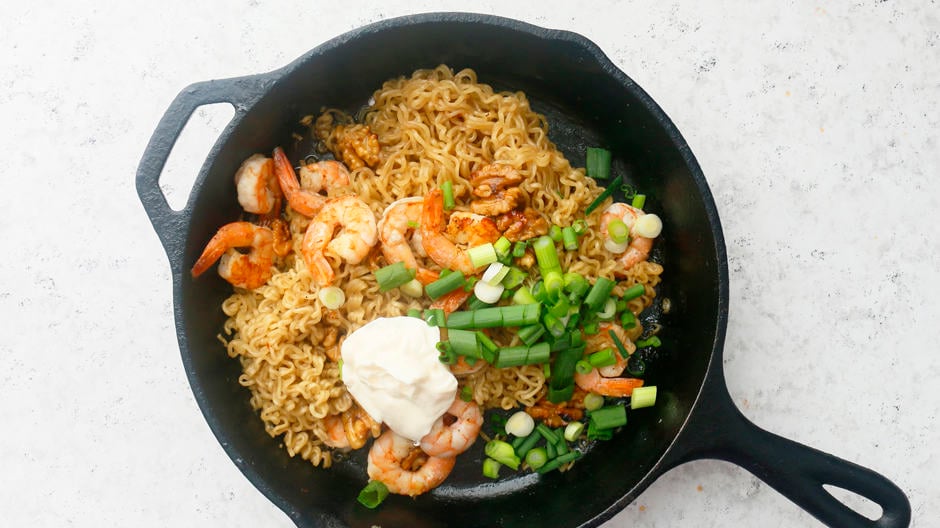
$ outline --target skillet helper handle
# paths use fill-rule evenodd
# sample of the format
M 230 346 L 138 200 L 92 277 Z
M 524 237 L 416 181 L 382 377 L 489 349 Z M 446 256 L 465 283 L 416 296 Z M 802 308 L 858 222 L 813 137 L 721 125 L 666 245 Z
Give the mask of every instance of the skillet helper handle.
M 177 212 L 170 207 L 159 185 L 159 179 L 174 145 L 194 111 L 202 105 L 225 102 L 231 103 L 235 108 L 234 120 L 239 119 L 257 100 L 263 92 L 263 86 L 269 77 L 262 75 L 206 81 L 192 84 L 183 89 L 171 103 L 159 122 L 145 150 L 138 167 L 136 178 L 136 186 L 139 197 L 155 230 L 168 253 L 172 252 L 178 244 L 178 238 L 188 223 L 188 215 L 183 211 Z
M 911 519 L 911 508 L 908 499 L 900 488 L 883 476 L 871 470 L 764 430 L 751 422 L 738 410 L 728 394 L 722 378 L 721 383 L 713 383 L 711 389 L 703 392 L 699 405 L 706 405 L 690 421 L 686 427 L 691 446 L 684 449 L 669 462 L 672 466 L 686 461 L 708 458 L 725 460 L 746 469 L 828 526 L 835 528 L 907 528 Z M 860 495 L 878 504 L 882 509 L 881 517 L 873 520 L 861 515 L 838 500 L 825 489 L 823 485 L 835 486 Z

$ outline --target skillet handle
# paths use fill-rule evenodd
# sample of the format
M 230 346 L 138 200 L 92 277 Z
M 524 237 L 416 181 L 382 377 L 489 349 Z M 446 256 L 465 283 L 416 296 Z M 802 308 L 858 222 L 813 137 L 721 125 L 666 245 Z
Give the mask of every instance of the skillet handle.
M 243 77 L 205 81 L 190 85 L 183 89 L 171 103 L 158 124 L 144 152 L 137 171 L 136 184 L 138 195 L 156 232 L 168 253 L 176 252 L 179 236 L 188 223 L 188 203 L 184 211 L 173 211 L 159 186 L 159 179 L 174 145 L 193 112 L 202 105 L 224 102 L 231 103 L 235 108 L 235 114 L 231 121 L 237 121 L 264 93 L 265 83 L 271 82 L 269 75 L 254 75 Z
M 835 528 L 904 528 L 909 526 L 911 519 L 910 503 L 901 489 L 882 475 L 858 465 L 769 432 L 750 422 L 735 406 L 728 393 L 722 376 L 718 376 L 720 383 L 708 383 L 699 400 L 700 408 L 695 411 L 683 431 L 682 438 L 675 444 L 676 452 L 668 455 L 667 468 L 688 461 L 707 458 L 725 460 L 746 469 L 828 526 Z M 882 516 L 875 520 L 868 519 L 845 505 L 823 488 L 826 484 L 842 488 L 862 496 L 878 504 L 882 509 Z

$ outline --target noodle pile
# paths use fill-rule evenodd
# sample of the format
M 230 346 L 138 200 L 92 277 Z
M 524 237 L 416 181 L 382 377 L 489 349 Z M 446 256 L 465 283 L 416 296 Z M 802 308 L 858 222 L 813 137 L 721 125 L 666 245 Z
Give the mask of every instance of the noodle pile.
M 423 196 L 449 179 L 453 184 L 459 210 L 467 210 L 471 173 L 490 162 L 507 164 L 526 177 L 521 185 L 531 206 L 557 225 L 571 225 L 602 190 L 582 170 L 573 168 L 548 138 L 546 119 L 532 110 L 524 93 L 494 92 L 490 86 L 478 83 L 474 71 L 467 69 L 454 73 L 444 65 L 431 70 L 419 70 L 410 77 L 390 80 L 374 93 L 374 101 L 362 119 L 378 137 L 381 148 L 380 161 L 374 170 L 365 165 L 351 170 L 351 188 L 330 190 L 331 195 L 356 193 L 379 218 L 387 206 L 402 197 Z M 339 377 L 339 339 L 377 317 L 402 315 L 410 308 L 424 308 L 420 301 L 405 296 L 397 289 L 380 293 L 373 271 L 386 263 L 377 246 L 361 264 L 349 265 L 330 255 L 336 275 L 334 283 L 345 291 L 346 303 L 337 310 L 326 310 L 317 299 L 318 288 L 297 252 L 309 219 L 287 208 L 295 252 L 278 262 L 278 269 L 265 286 L 250 290 L 237 289 L 221 306 L 228 318 L 221 339 L 231 357 L 239 359 L 244 370 L 238 382 L 251 390 L 251 405 L 258 411 L 271 437 L 280 435 L 289 454 L 326 467 L 332 463 L 331 450 L 323 444 L 327 437 L 326 418 L 348 411 L 355 404 Z M 485 408 L 531 406 L 545 394 L 545 377 L 539 365 L 499 369 L 489 366 L 460 380 L 461 386 L 471 385 L 473 399 Z M 612 277 L 617 264 L 603 246 L 603 239 L 597 229 L 600 214 L 597 210 L 586 219 L 590 228 L 580 241 L 580 250 L 560 252 L 563 268 L 590 277 Z M 663 266 L 644 261 L 630 269 L 614 290 L 617 295 L 632 284 L 645 284 L 646 294 L 629 302 L 634 314 L 651 305 Z M 316 122 L 316 131 L 327 147 L 332 147 L 331 126 L 350 118 L 329 110 Z M 627 334 L 634 340 L 643 331 L 638 325 Z M 440 269 L 429 260 L 424 259 L 428 269 Z

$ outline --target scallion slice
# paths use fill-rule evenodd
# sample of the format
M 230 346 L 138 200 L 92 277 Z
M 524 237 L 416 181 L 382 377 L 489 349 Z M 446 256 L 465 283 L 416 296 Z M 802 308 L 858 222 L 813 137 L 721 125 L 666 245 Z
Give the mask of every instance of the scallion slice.
M 427 285 L 425 290 L 428 295 L 433 301 L 452 291 L 464 286 L 466 281 L 465 276 L 460 271 L 455 271 L 446 275 L 442 275 L 439 279 Z
M 607 230 L 609 238 L 616 243 L 621 244 L 626 243 L 629 238 L 629 229 L 622 219 L 616 218 L 618 219 L 611 220 L 607 225 Z
M 592 311 L 596 312 L 603 308 L 613 289 L 616 283 L 612 280 L 602 277 L 598 277 L 585 299 L 585 303 Z
M 577 235 L 574 230 L 571 226 L 567 226 L 562 229 L 562 240 L 564 248 L 569 251 L 573 251 L 577 250 L 579 246 L 578 241 Z
M 575 442 L 579 438 L 581 434 L 584 429 L 584 423 L 577 421 L 572 421 L 565 427 L 564 434 L 564 439 L 570 442 Z
M 412 279 L 412 280 L 400 286 L 400 290 L 405 294 L 411 297 L 416 298 L 421 297 L 424 292 L 424 288 L 421 282 L 416 279 Z
M 663 226 L 662 220 L 656 214 L 645 214 L 637 219 L 633 227 L 633 231 L 636 236 L 647 238 L 656 238 L 661 234 Z
M 582 375 L 586 375 L 590 373 L 594 368 L 587 360 L 579 360 L 576 364 L 575 369 L 578 374 Z
M 472 386 L 468 385 L 464 385 L 460 392 L 460 399 L 465 402 L 470 402 L 473 398 L 473 391 Z
M 598 409 L 604 406 L 605 400 L 603 396 L 599 394 L 591 392 L 585 395 L 583 402 L 586 410 L 593 411 Z
M 482 277 L 482 281 L 491 285 L 495 285 L 501 282 L 509 272 L 510 268 L 498 262 L 494 262 L 487 267 Z
M 491 458 L 486 458 L 483 463 L 482 469 L 483 475 L 489 478 L 493 479 L 497 479 L 499 476 L 499 470 L 502 465 L 501 463 Z
M 592 367 L 599 368 L 613 365 L 617 363 L 614 350 L 611 348 L 606 348 L 589 355 L 587 361 Z
M 542 467 L 548 462 L 548 458 L 546 450 L 544 448 L 538 447 L 539 448 L 534 448 L 528 451 L 525 456 L 525 461 L 533 470 L 537 470 Z
M 620 339 L 616 334 L 613 329 L 609 329 L 608 334 L 611 338 L 622 358 L 627 359 L 630 355 L 629 353 Z
M 614 191 L 620 184 L 622 180 L 622 176 L 617 176 L 611 183 L 601 194 L 597 196 L 585 210 L 585 215 L 588 215 L 601 205 L 605 200 L 611 196 Z
M 575 450 L 559 456 L 551 460 L 537 470 L 536 471 L 541 474 L 552 471 L 567 463 L 575 461 L 582 456 L 581 452 Z
M 605 180 L 609 178 L 611 166 L 611 152 L 605 149 L 596 147 L 588 147 L 586 153 L 586 172 L 588 176 L 598 180 Z
M 374 274 L 382 292 L 388 291 L 403 285 L 415 278 L 415 271 L 407 268 L 403 262 L 398 262 L 376 270 Z
M 341 288 L 333 286 L 329 286 L 321 289 L 318 293 L 318 298 L 325 307 L 331 310 L 335 310 L 344 304 L 346 299 L 344 291 Z
M 526 345 L 530 346 L 534 344 L 544 335 L 545 331 L 544 327 L 540 324 L 536 324 L 527 326 L 519 328 L 517 334 L 519 337 Z
M 520 457 L 525 457 L 530 450 L 533 449 L 540 439 L 542 438 L 540 434 L 533 432 L 525 438 L 525 439 L 521 444 L 515 451 L 516 455 Z
M 638 409 L 648 407 L 655 405 L 657 390 L 656 386 L 646 386 L 642 387 L 634 388 L 631 397 L 631 409 Z
M 549 229 L 548 235 L 555 243 L 562 242 L 562 235 L 563 235 L 561 227 L 553 223 Z
M 500 300 L 502 295 L 505 290 L 504 286 L 498 282 L 492 284 L 484 280 L 480 280 L 474 286 L 473 291 L 477 298 L 486 303 L 494 304 Z M 493 265 L 502 265 L 498 263 L 494 263 Z
M 557 298 L 564 288 L 564 280 L 560 270 L 553 269 L 543 274 L 543 280 L 545 288 L 550 297 Z
M 653 347 L 657 347 L 661 346 L 661 341 L 658 336 L 655 335 L 645 339 L 640 340 L 635 343 L 638 348 Z
M 599 320 L 607 321 L 612 320 L 616 314 L 616 301 L 612 298 L 608 298 L 604 304 L 604 306 L 602 310 L 597 313 Z
M 522 283 L 528 275 L 526 272 L 516 267 L 507 267 L 507 273 L 502 280 L 502 284 L 508 289 L 513 289 L 522 284 Z
M 511 416 L 510 416 L 505 425 L 505 431 L 509 434 L 518 437 L 525 437 L 532 433 L 535 427 L 535 422 L 531 415 L 524 411 L 518 411 Z
M 443 205 L 444 209 L 448 211 L 453 209 L 455 206 L 455 200 L 453 186 L 452 182 L 448 180 L 443 183 L 441 187 L 443 196 Z
M 383 502 L 389 493 L 387 486 L 383 483 L 379 481 L 369 481 L 367 485 L 361 490 L 357 498 L 358 502 L 370 509 L 374 509 Z
M 573 222 L 572 227 L 575 233 L 579 236 L 583 235 L 587 231 L 588 225 L 587 227 L 587 222 L 583 219 L 578 219 Z
M 598 429 L 609 429 L 622 426 L 627 423 L 626 408 L 622 405 L 612 405 L 595 410 L 590 413 L 590 418 Z
M 625 290 L 623 296 L 620 298 L 625 301 L 629 301 L 638 297 L 642 296 L 645 292 L 645 286 L 642 284 L 636 284 L 631 286 Z
M 632 207 L 642 210 L 645 205 L 646 195 L 642 194 L 635 194 L 632 200 Z
M 498 255 L 508 255 L 510 252 L 512 246 L 512 242 L 507 238 L 505 236 L 501 236 L 494 244 L 494 248 Z
M 565 290 L 575 295 L 579 298 L 584 296 L 591 289 L 591 284 L 580 274 L 573 272 L 568 272 L 563 275 Z
M 523 286 L 516 290 L 513 296 L 513 303 L 517 305 L 525 305 L 532 304 L 537 305 L 538 301 L 532 294 L 528 287 Z
M 498 256 L 494 246 L 492 243 L 487 243 L 482 245 L 473 247 L 468 249 L 467 252 L 472 264 L 476 269 L 493 263 L 498 260 Z
M 633 328 L 636 324 L 636 317 L 631 311 L 627 310 L 621 314 L 621 325 L 624 329 L 628 329 Z
M 527 245 L 525 241 L 517 241 L 514 245 L 512 251 L 512 255 L 515 259 L 524 256 L 526 247 Z
M 500 463 L 509 467 L 514 470 L 518 470 L 519 465 L 521 461 L 509 443 L 498 440 L 491 440 L 484 446 L 484 451 L 487 456 Z
M 464 356 L 477 358 L 481 358 L 476 332 L 467 330 L 463 330 L 450 328 L 448 331 L 448 340 L 457 356 Z
M 603 243 L 604 249 L 612 253 L 616 254 L 620 254 L 626 251 L 629 246 L 629 242 L 618 243 L 609 238 L 605 238 Z
M 561 269 L 556 248 L 554 242 L 549 236 L 544 235 L 536 239 L 532 245 L 534 250 L 539 267 L 543 274 L 548 271 Z

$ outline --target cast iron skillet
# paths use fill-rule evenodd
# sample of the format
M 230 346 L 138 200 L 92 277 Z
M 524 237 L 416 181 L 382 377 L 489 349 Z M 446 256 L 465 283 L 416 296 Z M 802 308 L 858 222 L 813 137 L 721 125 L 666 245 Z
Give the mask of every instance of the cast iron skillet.
M 872 471 L 759 429 L 741 414 L 728 395 L 721 367 L 728 306 L 728 273 L 724 243 L 716 208 L 701 170 L 683 138 L 657 104 L 605 56 L 597 46 L 580 35 L 477 14 L 447 13 L 412 16 L 383 21 L 337 37 L 277 71 L 258 75 L 192 84 L 177 96 L 158 125 L 140 163 L 136 180 L 139 196 L 167 252 L 173 273 L 174 311 L 182 359 L 194 394 L 210 427 L 229 456 L 252 483 L 300 526 L 597 526 L 630 503 L 660 475 L 683 462 L 705 458 L 725 459 L 747 469 L 823 522 L 832 527 L 905 527 L 910 521 L 910 504 L 898 486 Z M 288 145 L 299 118 L 326 105 L 356 109 L 384 80 L 441 64 L 476 69 L 480 80 L 501 89 L 524 90 L 537 110 L 548 116 L 551 137 L 576 166 L 583 166 L 585 145 L 602 145 L 614 150 L 615 169 L 651 197 L 646 208 L 662 215 L 666 228 L 658 244 L 667 271 L 659 296 L 671 298 L 673 309 L 664 317 L 663 356 L 648 380 L 662 390 L 656 408 L 630 414 L 631 423 L 611 441 L 600 443 L 569 472 L 541 477 L 522 475 L 491 482 L 480 475 L 481 443 L 463 457 L 445 484 L 416 500 L 393 495 L 375 512 L 358 505 L 355 498 L 367 479 L 361 453 L 324 471 L 287 455 L 280 442 L 268 436 L 237 380 L 240 365 L 229 359 L 216 339 L 224 318 L 219 306 L 231 287 L 211 272 L 194 281 L 187 272 L 216 228 L 239 217 L 232 176 L 242 160 L 254 152 L 270 152 L 277 144 Z M 157 182 L 173 145 L 192 112 L 201 105 L 218 102 L 233 103 L 236 113 L 206 159 L 183 211 L 170 210 Z M 823 489 L 826 483 L 866 496 L 884 509 L 881 517 L 873 522 L 845 506 Z

